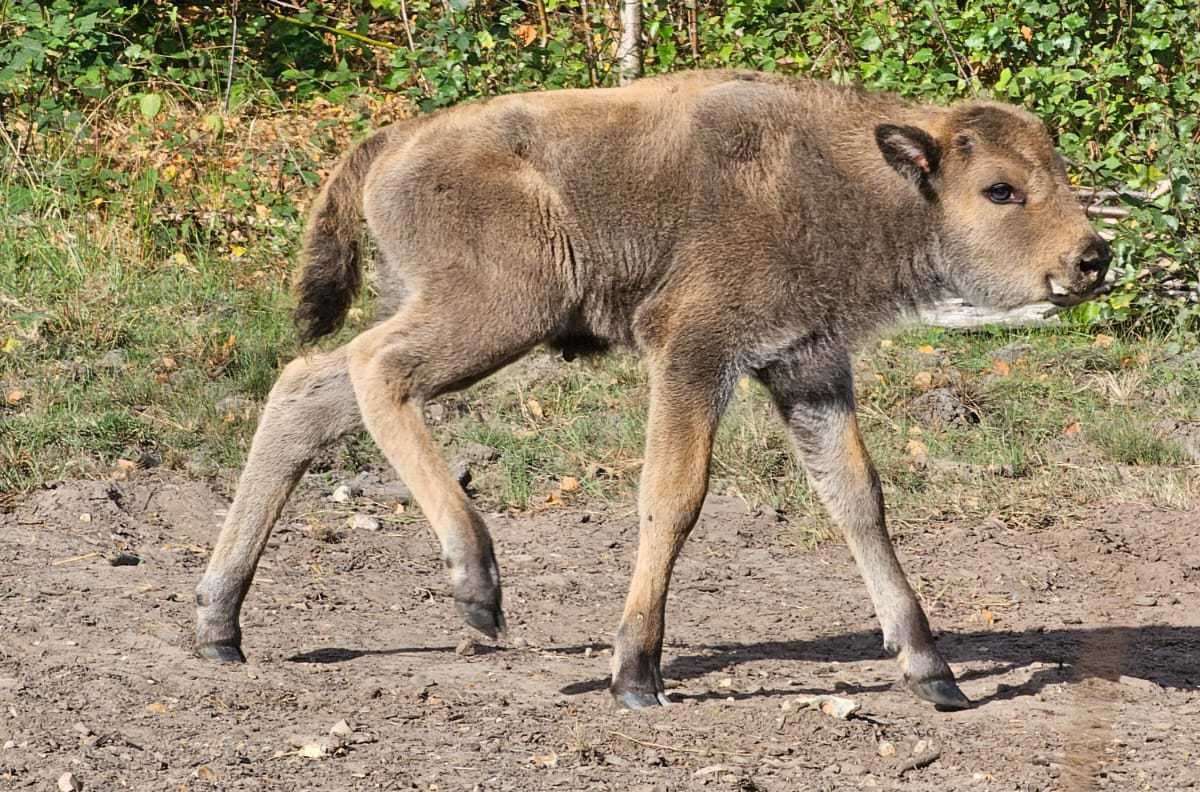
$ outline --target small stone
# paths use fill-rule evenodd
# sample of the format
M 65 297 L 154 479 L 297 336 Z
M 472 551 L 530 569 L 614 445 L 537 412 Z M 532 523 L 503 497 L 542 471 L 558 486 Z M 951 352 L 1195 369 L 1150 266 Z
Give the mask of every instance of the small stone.
M 494 461 L 500 458 L 501 452 L 496 448 L 476 442 L 468 442 L 461 447 L 460 452 L 460 457 L 471 462 L 482 463 Z
M 799 698 L 795 703 L 802 707 L 806 706 L 814 709 L 818 709 L 825 714 L 835 718 L 845 720 L 861 708 L 861 704 L 854 700 L 838 696 L 824 695 Z
M 92 515 L 89 513 L 84 513 L 79 515 L 79 521 L 86 524 L 92 522 Z
M 67 772 L 58 777 L 57 786 L 60 792 L 78 792 L 83 789 L 83 785 L 73 773 Z
M 5 742 L 3 746 L 3 750 L 9 750 L 15 748 L 17 744 L 15 740 L 10 739 Z
M 476 654 L 477 650 L 477 646 L 473 640 L 469 637 L 463 639 L 456 648 L 456 654 L 463 656 L 472 656 Z
M 852 763 L 843 763 L 841 766 L 841 774 L 849 776 L 861 776 L 867 773 L 866 767 L 860 764 Z
M 136 566 L 141 563 L 141 559 L 137 555 L 122 551 L 108 557 L 108 560 L 111 566 Z
M 462 488 L 466 489 L 472 481 L 472 474 L 468 460 L 464 459 L 457 459 L 452 466 L 452 475 Z
M 346 720 L 343 719 L 334 724 L 329 731 L 331 735 L 345 739 L 349 737 L 353 734 L 353 730 L 349 725 Z
M 887 758 L 894 757 L 897 752 L 895 745 L 891 742 L 887 740 L 881 740 L 877 746 L 877 752 L 879 756 Z
M 96 360 L 96 365 L 101 368 L 112 369 L 120 369 L 125 366 L 127 359 L 127 355 L 125 351 L 121 349 L 114 349 L 107 352 Z
M 363 514 L 355 514 L 349 521 L 350 528 L 357 530 L 378 531 L 381 527 L 380 522 L 373 517 Z
M 352 491 L 349 485 L 345 484 L 341 484 L 335 488 L 330 498 L 336 503 L 344 503 L 349 501 L 352 496 Z
M 233 394 L 225 397 L 217 401 L 215 405 L 216 411 L 223 415 L 247 415 L 253 410 L 257 403 L 254 400 L 244 396 Z
M 920 739 L 915 745 L 912 752 L 914 756 L 923 755 L 928 751 L 929 745 L 928 741 L 924 739 Z
M 72 727 L 73 730 L 81 735 L 81 736 L 86 737 L 90 736 L 94 733 L 91 729 L 81 722 L 76 722 Z
M 1140 607 L 1154 607 L 1158 605 L 1158 596 L 1147 594 L 1145 595 L 1140 595 L 1134 599 L 1133 604 Z

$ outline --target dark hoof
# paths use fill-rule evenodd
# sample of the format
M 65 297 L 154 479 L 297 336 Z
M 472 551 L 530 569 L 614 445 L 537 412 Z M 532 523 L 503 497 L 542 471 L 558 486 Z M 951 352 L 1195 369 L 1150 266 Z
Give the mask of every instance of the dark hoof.
M 922 699 L 933 703 L 938 710 L 963 710 L 971 707 L 972 703 L 962 692 L 953 680 L 941 679 L 933 679 L 910 683 L 909 687 L 916 696 Z
M 205 644 L 197 647 L 197 654 L 202 658 L 222 663 L 246 663 L 246 658 L 239 646 L 232 644 Z
M 617 706 L 624 709 L 637 710 L 660 706 L 666 706 L 671 703 L 664 693 L 659 693 L 631 690 L 621 691 L 609 689 Z
M 497 639 L 506 631 L 506 624 L 503 612 L 498 605 L 491 606 L 473 602 L 456 601 L 456 606 L 459 612 L 468 625 L 492 639 Z

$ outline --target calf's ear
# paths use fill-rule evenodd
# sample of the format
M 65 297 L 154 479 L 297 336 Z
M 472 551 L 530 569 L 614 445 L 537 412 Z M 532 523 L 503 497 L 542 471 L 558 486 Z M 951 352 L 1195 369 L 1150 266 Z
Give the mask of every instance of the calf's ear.
M 941 150 L 936 141 L 925 131 L 917 127 L 882 124 L 875 128 L 875 139 L 885 161 L 900 174 L 920 188 L 923 194 L 932 189 L 932 181 L 937 175 L 940 166 Z

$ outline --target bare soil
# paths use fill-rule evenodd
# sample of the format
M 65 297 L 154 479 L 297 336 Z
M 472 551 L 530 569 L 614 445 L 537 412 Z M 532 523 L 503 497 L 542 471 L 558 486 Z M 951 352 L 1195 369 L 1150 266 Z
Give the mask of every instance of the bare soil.
M 390 503 L 332 504 L 316 480 L 306 481 L 272 539 L 243 613 L 247 665 L 227 668 L 199 660 L 191 654 L 192 594 L 227 503 L 218 485 L 146 471 L 121 482 L 67 481 L 18 500 L 0 520 L 0 789 L 53 789 L 68 771 L 87 790 L 320 789 L 565 790 L 1178 790 L 1200 785 L 1200 511 L 1167 512 L 1133 503 L 1098 503 L 1089 514 L 1046 519 L 1044 528 L 1016 530 L 995 519 L 982 524 L 941 524 L 897 537 L 900 553 L 974 710 L 941 714 L 894 686 L 895 664 L 880 655 L 880 636 L 863 587 L 845 548 L 832 542 L 811 552 L 797 545 L 797 528 L 773 512 L 753 513 L 737 500 L 713 496 L 675 574 L 663 668 L 676 705 L 651 712 L 616 712 L 606 691 L 610 635 L 618 619 L 637 539 L 632 507 L 572 504 L 529 515 L 491 515 L 503 573 L 510 632 L 502 646 L 465 643 L 427 526 L 390 519 Z M 847 721 L 796 704 L 804 696 L 828 693 L 851 698 L 862 708 Z M 375 514 L 381 531 L 345 527 L 350 512 Z M 343 719 L 351 731 L 337 739 L 328 730 Z

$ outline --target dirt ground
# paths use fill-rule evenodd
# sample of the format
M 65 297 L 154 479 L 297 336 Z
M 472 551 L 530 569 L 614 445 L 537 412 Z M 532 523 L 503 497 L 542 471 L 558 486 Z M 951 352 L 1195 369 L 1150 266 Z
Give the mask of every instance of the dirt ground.
M 18 500 L 0 520 L 0 789 L 54 789 L 68 771 L 85 790 L 311 789 L 566 790 L 1178 790 L 1200 785 L 1200 511 L 1166 512 L 1132 503 L 1097 503 L 1090 514 L 1019 532 L 994 519 L 984 524 L 941 524 L 897 538 L 902 558 L 925 602 L 942 647 L 976 708 L 941 714 L 894 687 L 895 663 L 880 656 L 880 637 L 863 587 L 843 545 L 800 550 L 794 526 L 773 512 L 751 514 L 740 501 L 712 496 L 673 579 L 664 667 L 675 706 L 641 714 L 614 711 L 605 688 L 611 632 L 618 620 L 637 538 L 633 508 L 569 505 L 530 516 L 493 515 L 510 629 L 504 646 L 460 645 L 468 633 L 456 617 L 427 526 L 384 520 L 382 530 L 344 527 L 350 512 L 390 515 L 389 504 L 330 502 L 314 480 L 306 482 L 273 537 L 243 613 L 247 665 L 221 668 L 191 654 L 192 594 L 227 503 L 214 484 L 146 471 L 121 482 L 68 481 Z M 804 696 L 826 693 L 852 698 L 862 708 L 846 721 L 797 704 Z M 141 563 L 112 565 L 121 550 Z

